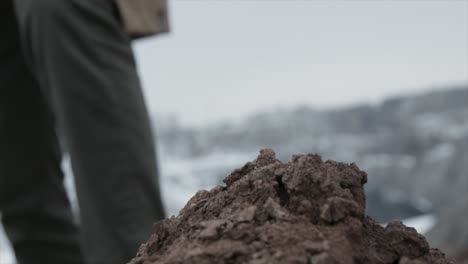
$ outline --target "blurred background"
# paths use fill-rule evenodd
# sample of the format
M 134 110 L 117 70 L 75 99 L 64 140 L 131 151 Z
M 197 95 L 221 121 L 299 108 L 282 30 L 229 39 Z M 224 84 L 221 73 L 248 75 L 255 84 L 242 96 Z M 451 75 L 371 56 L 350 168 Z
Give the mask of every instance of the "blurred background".
M 468 263 L 468 1 L 422 1 L 330 1 L 308 0 L 299 1 L 261 0 L 176 0 L 171 2 L 172 34 L 135 42 L 134 47 L 156 134 L 164 200 L 169 214 L 176 214 L 197 190 L 212 188 L 234 169 L 255 158 L 260 148 L 269 147 L 275 150 L 280 159 L 287 161 L 293 153 L 318 153 L 325 159 L 355 163 L 369 174 L 369 182 L 366 186 L 368 214 L 382 223 L 397 219 L 425 234 L 433 247 L 439 247 L 463 263 Z M 14 261 L 5 239 L 0 234 L 0 264 L 9 264 Z M 63 163 L 71 198 L 75 201 L 68 158 Z

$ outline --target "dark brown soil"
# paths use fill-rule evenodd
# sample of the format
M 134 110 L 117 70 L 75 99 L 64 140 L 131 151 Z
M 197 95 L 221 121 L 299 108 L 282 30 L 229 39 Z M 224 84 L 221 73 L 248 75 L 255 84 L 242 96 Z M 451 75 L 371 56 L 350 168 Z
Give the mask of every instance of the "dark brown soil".
M 226 187 L 219 186 L 209 191 L 200 191 L 190 200 L 177 217 L 164 220 L 155 225 L 154 232 L 148 242 L 141 246 L 136 258 L 131 261 L 132 264 L 174 264 L 178 263 L 209 264 L 228 263 L 262 264 L 278 263 L 305 264 L 349 264 L 353 263 L 374 264 L 384 263 L 393 264 L 452 263 L 438 249 L 430 249 L 424 237 L 418 234 L 415 229 L 407 227 L 398 222 L 390 223 L 387 227 L 383 227 L 365 215 L 365 197 L 362 186 L 367 182 L 367 174 L 359 169 L 354 163 L 350 165 L 333 161 L 323 161 L 319 155 L 296 155 L 287 163 L 283 163 L 276 159 L 273 150 L 262 150 L 256 160 L 248 163 L 235 171 L 225 179 Z

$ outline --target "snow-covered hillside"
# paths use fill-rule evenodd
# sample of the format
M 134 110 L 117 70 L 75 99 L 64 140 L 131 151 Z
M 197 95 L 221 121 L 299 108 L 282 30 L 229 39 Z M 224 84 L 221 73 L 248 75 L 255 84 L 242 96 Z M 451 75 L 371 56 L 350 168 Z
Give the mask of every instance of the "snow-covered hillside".
M 468 87 L 459 87 L 425 94 L 390 99 L 379 105 L 365 105 L 333 110 L 318 110 L 305 106 L 294 109 L 273 110 L 255 114 L 241 122 L 226 122 L 204 127 L 183 127 L 173 119 L 157 119 L 155 123 L 161 168 L 161 182 L 163 198 L 169 213 L 176 214 L 192 195 L 199 189 L 208 189 L 220 183 L 229 172 L 255 157 L 260 148 L 274 148 L 280 159 L 287 160 L 294 153 L 320 153 L 324 158 L 354 163 L 369 173 L 369 182 L 366 187 L 368 214 L 383 222 L 425 215 L 424 221 L 415 221 L 417 227 L 426 232 L 429 224 L 437 223 L 438 212 L 451 204 L 453 193 L 467 193 L 468 168 L 455 162 L 459 156 L 468 153 L 468 130 Z M 10 264 L 11 258 L 5 249 L 5 240 L 0 236 L 0 264 Z M 64 160 L 64 170 L 70 175 L 68 160 Z M 72 189 L 70 178 L 67 178 L 67 186 Z M 458 228 L 468 230 L 462 223 Z M 71 200 L 76 200 L 71 191 Z

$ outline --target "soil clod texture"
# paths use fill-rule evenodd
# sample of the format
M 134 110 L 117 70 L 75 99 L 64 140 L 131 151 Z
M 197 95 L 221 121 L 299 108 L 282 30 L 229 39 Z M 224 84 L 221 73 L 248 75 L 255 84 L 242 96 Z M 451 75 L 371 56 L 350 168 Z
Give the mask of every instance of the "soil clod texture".
M 430 248 L 425 238 L 414 229 L 397 222 L 393 222 L 384 227 L 365 215 L 365 197 L 363 187 L 367 180 L 367 174 L 355 165 L 323 160 L 317 155 L 295 155 L 287 164 L 277 160 L 273 151 L 265 148 L 256 159 L 231 173 L 224 181 L 227 186 L 219 186 L 209 191 L 200 191 L 192 198 L 176 217 L 164 220 L 156 224 L 153 233 L 147 243 L 143 244 L 130 264 L 237 264 L 273 264 L 277 263 L 306 264 L 397 264 L 452 263 L 440 250 Z

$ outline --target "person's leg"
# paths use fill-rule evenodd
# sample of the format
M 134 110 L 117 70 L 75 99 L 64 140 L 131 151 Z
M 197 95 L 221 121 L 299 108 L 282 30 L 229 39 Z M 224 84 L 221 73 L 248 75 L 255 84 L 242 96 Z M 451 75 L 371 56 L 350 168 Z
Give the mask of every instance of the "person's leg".
M 122 30 L 113 0 L 15 0 L 23 38 L 31 62 L 40 81 L 40 85 L 50 100 L 65 138 L 66 147 L 69 152 L 75 177 L 81 217 L 84 253 L 92 264 L 125 263 L 135 256 L 140 244 L 149 238 L 153 223 L 165 217 L 159 191 L 155 152 L 150 123 L 134 61 L 129 39 Z
M 4 227 L 14 249 L 19 263 L 24 264 L 50 263 L 55 264 L 82 264 L 78 231 L 74 224 L 69 202 L 64 189 L 62 172 L 60 166 L 61 155 L 54 130 L 53 119 L 40 91 L 26 64 L 21 52 L 17 26 L 12 1 L 1 1 L 0 6 L 0 27 L 2 34 L 2 39 L 0 43 L 0 210 Z

